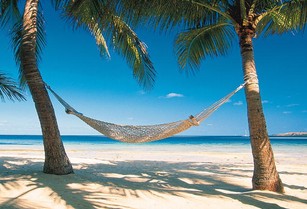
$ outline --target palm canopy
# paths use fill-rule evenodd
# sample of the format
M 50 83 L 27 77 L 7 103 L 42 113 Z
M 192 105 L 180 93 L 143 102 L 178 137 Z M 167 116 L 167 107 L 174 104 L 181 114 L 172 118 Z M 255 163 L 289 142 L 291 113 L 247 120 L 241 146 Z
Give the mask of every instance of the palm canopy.
M 64 17 L 76 27 L 82 27 L 89 31 L 94 36 L 101 55 L 104 56 L 110 57 L 109 49 L 108 45 L 125 58 L 128 64 L 133 70 L 133 74 L 138 83 L 146 89 L 150 89 L 153 85 L 156 72 L 152 63 L 145 44 L 139 39 L 137 35 L 122 18 L 117 12 L 113 1 L 70 0 L 52 0 L 55 8 L 61 10 Z M 8 21 L 15 24 L 12 34 L 13 38 L 13 42 L 16 60 L 19 66 L 20 66 L 20 47 L 23 39 L 28 38 L 23 35 L 28 32 L 23 30 L 24 24 L 23 26 L 22 17 L 19 13 L 18 4 L 19 0 L 0 0 L 1 21 L 1 25 L 7 25 Z M 39 60 L 43 48 L 46 43 L 45 39 L 44 20 L 42 13 L 42 7 L 40 6 L 36 16 L 37 20 L 35 23 L 37 37 L 36 40 L 36 59 Z M 22 83 L 26 83 L 22 72 L 24 70 L 20 67 L 21 79 Z
M 146 45 L 139 39 L 137 35 L 127 23 L 117 13 L 115 5 L 113 1 L 80 0 L 78 1 L 67 1 L 62 6 L 64 10 L 63 14 L 68 20 L 72 22 L 75 27 L 79 27 L 81 26 L 87 28 L 95 38 L 100 51 L 101 55 L 110 56 L 107 42 L 114 50 L 125 58 L 128 64 L 133 70 L 133 74 L 139 83 L 146 88 L 152 87 L 155 75 L 155 70 L 148 54 Z
M 16 100 L 20 101 L 25 100 L 24 96 L 22 94 L 21 89 L 17 87 L 17 84 L 8 77 L 2 73 L 0 73 L 0 99 L 3 101 L 5 101 L 5 97 L 6 97 L 11 100 Z
M 124 13 L 131 23 L 145 22 L 157 28 L 167 31 L 178 26 L 187 29 L 178 35 L 175 44 L 178 60 L 181 67 L 194 70 L 199 68 L 201 60 L 210 57 L 214 57 L 226 54 L 236 38 L 240 33 L 243 28 L 249 28 L 251 33 L 256 36 L 275 34 L 281 34 L 285 32 L 301 30 L 305 27 L 307 19 L 307 0 L 212 0 L 157 0 L 153 1 L 149 0 L 137 0 L 133 1 L 123 0 L 118 0 L 118 10 L 127 12 Z

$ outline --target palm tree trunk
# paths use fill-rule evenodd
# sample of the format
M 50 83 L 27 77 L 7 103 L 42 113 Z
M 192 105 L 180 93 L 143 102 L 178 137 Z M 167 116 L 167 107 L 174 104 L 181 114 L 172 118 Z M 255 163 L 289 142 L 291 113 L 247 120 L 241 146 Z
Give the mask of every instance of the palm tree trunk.
M 254 163 L 254 170 L 252 182 L 254 190 L 266 190 L 283 193 L 284 191 L 283 185 L 278 174 L 275 163 L 274 156 L 267 130 L 266 123 L 262 107 L 262 103 L 259 88 L 258 81 L 254 59 L 254 55 L 252 41 L 253 33 L 250 33 L 250 31 L 243 31 L 240 35 L 240 44 L 243 68 L 245 79 L 250 79 L 249 80 L 245 88 L 245 92 L 247 104 L 248 117 L 250 136 L 253 157 Z
M 21 68 L 23 71 L 23 75 L 26 80 L 34 102 L 40 122 L 43 136 L 45 155 L 44 172 L 47 173 L 60 175 L 73 173 L 73 169 L 65 151 L 60 135 L 53 107 L 47 92 L 37 65 L 36 54 L 36 42 L 37 30 L 36 26 L 38 6 L 39 0 L 27 0 L 26 2 L 23 20 L 23 36 L 20 50 L 21 56 Z

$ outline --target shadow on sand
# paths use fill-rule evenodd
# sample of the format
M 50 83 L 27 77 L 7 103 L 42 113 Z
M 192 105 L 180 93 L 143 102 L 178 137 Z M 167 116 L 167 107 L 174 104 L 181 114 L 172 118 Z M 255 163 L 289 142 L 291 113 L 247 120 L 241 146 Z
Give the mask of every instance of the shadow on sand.
M 41 172 L 43 162 L 34 160 L 18 159 L 10 157 L 0 158 L 0 193 L 18 188 L 25 187 L 20 193 L 10 197 L 6 196 L 0 203 L 0 208 L 35 208 L 34 204 L 28 202 L 20 201 L 23 197 L 35 191 L 48 188 L 48 197 L 54 202 L 64 202 L 65 207 L 74 208 L 84 208 L 88 209 L 99 208 L 113 208 L 131 209 L 136 208 L 121 201 L 117 201 L 117 197 L 138 198 L 144 198 L 144 192 L 149 196 L 155 196 L 160 199 L 168 195 L 185 198 L 186 194 L 203 197 L 226 198 L 238 201 L 244 206 L 253 206 L 257 208 L 281 209 L 285 207 L 264 200 L 271 198 L 283 201 L 293 201 L 307 204 L 307 200 L 285 194 L 283 195 L 267 192 L 253 191 L 228 180 L 229 175 L 233 176 L 237 179 L 250 178 L 252 170 L 244 169 L 233 171 L 233 166 L 221 165 L 217 166 L 211 163 L 175 163 L 151 161 L 128 161 L 104 162 L 93 164 L 87 164 L 75 165 L 75 174 L 63 176 L 49 175 Z M 40 201 L 39 195 L 36 201 Z

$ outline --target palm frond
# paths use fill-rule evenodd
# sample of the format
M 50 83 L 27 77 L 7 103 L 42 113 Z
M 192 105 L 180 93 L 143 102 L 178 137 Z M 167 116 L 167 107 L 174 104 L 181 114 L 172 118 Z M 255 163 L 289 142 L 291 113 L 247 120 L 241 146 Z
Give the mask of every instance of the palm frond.
M 295 31 L 304 30 L 307 22 L 307 1 L 303 0 L 294 0 L 290 1 L 286 1 L 279 4 L 275 4 L 275 6 L 269 9 L 263 13 L 260 17 L 261 18 L 257 26 L 257 31 L 260 35 L 261 32 L 265 37 L 272 34 L 280 34 L 291 31 Z
M 21 45 L 23 38 L 23 22 L 21 18 L 18 22 L 16 22 L 11 33 L 12 41 L 13 48 L 15 61 L 17 65 L 18 67 L 19 65 L 19 79 L 20 85 L 24 88 L 26 85 L 26 80 L 23 74 L 23 72 L 21 64 Z
M 104 37 L 100 28 L 98 24 L 93 21 L 93 23 L 89 23 L 87 24 L 89 29 L 91 33 L 95 39 L 96 40 L 96 44 L 98 47 L 101 56 L 105 56 L 109 58 L 111 57 L 109 51 L 105 37 Z
M 89 23 L 93 23 L 94 17 L 95 19 L 100 18 L 104 18 L 102 14 L 106 14 L 108 13 L 107 9 L 110 9 L 106 6 L 108 5 L 103 4 L 98 0 L 74 0 L 68 2 L 65 7 L 62 8 L 62 16 L 73 25 L 74 28 L 85 27 L 83 28 L 88 29 L 88 25 Z M 101 13 L 101 15 L 103 17 L 99 17 Z
M 133 68 L 133 75 L 142 86 L 146 88 L 152 87 L 155 75 L 155 71 L 147 51 L 146 46 L 138 37 L 134 31 L 117 14 L 115 6 L 112 1 L 92 0 L 76 0 L 72 2 L 65 8 L 64 15 L 67 19 L 73 23 L 75 28 L 82 27 L 90 31 L 95 38 L 100 50 L 100 54 L 109 55 L 107 43 L 113 47 L 115 51 L 124 56 L 129 66 Z
M 21 18 L 21 16 L 20 12 L 18 8 L 18 0 L 0 0 L 0 26 L 3 27 L 7 26 L 8 23 L 14 24 L 17 20 Z
M 284 1 L 276 0 L 253 0 L 251 4 L 253 9 L 254 13 L 259 14 L 260 14 L 266 11 L 270 10 L 275 7 L 279 5 L 282 5 L 280 4 Z
M 26 28 L 22 19 L 20 19 L 14 26 L 12 32 L 12 43 L 14 51 L 15 56 L 15 60 L 17 64 L 19 67 L 19 77 L 21 86 L 24 88 L 26 84 L 26 80 L 23 74 L 23 68 L 21 64 L 21 48 L 23 43 L 28 42 L 33 40 L 33 36 L 35 36 L 34 40 L 35 40 L 34 46 L 35 50 L 36 57 L 36 61 L 40 61 L 42 52 L 44 47 L 46 44 L 44 25 L 44 20 L 43 15 L 41 11 L 41 7 L 40 6 L 36 17 L 32 17 L 36 19 L 32 21 L 31 21 L 27 27 Z M 29 31 L 34 29 L 35 32 L 31 32 L 29 36 Z
M 26 100 L 24 96 L 23 97 L 22 92 L 21 90 L 16 83 L 6 76 L 4 74 L 0 73 L 0 97 L 2 101 L 5 101 L 5 97 L 13 101 L 15 100 L 19 101 Z
M 71 1 L 69 0 L 51 0 L 52 5 L 53 5 L 56 10 L 59 9 L 60 9 L 67 6 L 67 4 Z
M 280 11 L 282 13 L 287 14 L 286 17 L 286 22 L 290 23 L 290 26 L 288 26 L 298 30 L 304 30 L 306 26 L 307 20 L 307 1 L 305 0 L 293 0 L 285 5 Z
M 104 14 L 105 8 L 95 1 L 87 0 L 76 0 L 68 3 L 63 9 L 63 17 L 73 25 L 73 28 L 77 28 L 82 27 L 86 30 L 88 30 L 95 39 L 101 56 L 110 57 L 108 46 L 105 38 L 103 34 L 103 30 L 104 26 L 101 26 L 101 21 L 94 20 L 101 15 L 100 14 Z
M 261 35 L 267 36 L 273 34 L 279 34 L 284 33 L 284 32 L 289 30 L 289 27 L 286 22 L 286 18 L 284 14 L 282 14 L 277 11 L 273 11 L 271 12 L 261 19 L 257 26 L 257 33 L 258 35 L 263 34 Z
M 136 25 L 138 23 L 142 22 L 147 24 L 156 29 L 158 28 L 162 31 L 170 31 L 178 26 L 188 28 L 200 27 L 206 25 L 215 24 L 221 15 L 227 15 L 227 14 L 222 4 L 219 4 L 219 1 L 215 0 L 211 1 L 191 0 L 167 0 L 169 1 L 161 0 L 150 1 L 148 0 L 135 0 L 133 1 L 117 0 L 118 2 L 117 9 L 121 15 L 123 15 L 125 20 L 130 24 Z M 230 16 L 227 17 L 231 18 Z
M 146 45 L 140 40 L 135 32 L 118 16 L 113 16 L 113 22 L 110 26 L 113 28 L 112 37 L 112 43 L 116 51 L 123 56 L 124 56 L 127 62 L 133 69 L 133 75 L 143 87 L 147 88 L 151 88 L 153 85 L 156 72 L 150 59 L 147 49 Z
M 188 69 L 195 70 L 199 69 L 201 60 L 209 56 L 214 57 L 221 55 L 225 55 L 232 44 L 232 41 L 235 36 L 233 26 L 222 22 L 215 25 L 207 26 L 200 28 L 192 29 L 182 33 L 177 37 L 175 45 L 179 64 L 182 69 Z
M 240 0 L 239 5 L 240 3 L 240 10 L 241 18 L 242 20 L 246 20 L 246 15 L 247 17 L 246 11 L 247 11 L 245 3 L 247 1 L 243 0 Z

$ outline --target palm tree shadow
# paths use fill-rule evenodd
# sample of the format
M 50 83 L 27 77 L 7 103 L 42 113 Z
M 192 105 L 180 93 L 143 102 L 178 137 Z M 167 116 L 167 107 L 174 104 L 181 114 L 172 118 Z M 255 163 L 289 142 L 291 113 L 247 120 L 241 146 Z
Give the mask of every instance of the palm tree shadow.
M 32 193 L 44 194 L 40 196 L 46 196 L 55 204 L 59 204 L 72 207 L 73 208 L 81 208 L 94 209 L 95 204 L 87 200 L 87 196 L 94 194 L 80 190 L 70 188 L 69 185 L 73 183 L 82 183 L 75 179 L 76 175 L 72 174 L 63 176 L 52 175 L 43 173 L 41 170 L 43 163 L 41 162 L 33 162 L 28 160 L 24 160 L 25 164 L 22 166 L 14 163 L 21 159 L 7 157 L 7 158 L 0 158 L 0 166 L 3 171 L 0 175 L 0 191 L 12 191 L 21 189 L 18 195 L 9 198 L 5 198 L 4 201 L 0 202 L 0 208 L 53 208 L 39 204 L 42 200 L 38 195 L 37 201 L 33 202 L 22 201 L 27 194 Z M 110 203 L 103 206 L 105 208 L 113 208 L 117 204 Z M 100 196 L 100 202 L 104 198 Z
M 2 158 L 0 161 L 3 172 L 0 175 L 0 182 L 4 190 L 21 187 L 18 182 L 26 182 L 26 190 L 12 198 L 7 198 L 4 202 L 0 202 L 0 207 L 18 208 L 19 204 L 23 204 L 21 208 L 26 208 L 29 203 L 20 203 L 20 199 L 24 196 L 32 192 L 39 190 L 44 190 L 52 201 L 56 203 L 61 203 L 74 208 L 123 208 L 128 209 L 133 207 L 115 200 L 117 197 L 130 198 L 128 197 L 141 198 L 142 193 L 147 193 L 158 198 L 162 198 L 167 195 L 175 196 L 185 198 L 185 194 L 191 194 L 202 197 L 206 196 L 218 198 L 221 197 L 230 198 L 238 201 L 245 205 L 255 206 L 261 208 L 285 208 L 277 204 L 267 202 L 255 197 L 256 195 L 265 198 L 294 201 L 307 204 L 307 201 L 293 196 L 259 192 L 252 191 L 248 188 L 236 183 L 231 183 L 227 177 L 231 171 L 227 165 L 221 165 L 217 166 L 211 163 L 187 163 L 181 162 L 177 163 L 150 161 L 131 161 L 103 162 L 95 164 L 86 164 L 76 165 L 75 174 L 63 176 L 50 175 L 40 172 L 42 166 L 42 162 L 36 162 L 27 160 L 24 165 L 15 165 L 11 163 L 19 160 L 15 158 Z M 248 178 L 250 174 L 250 170 L 241 170 L 234 174 L 238 178 Z
M 232 183 L 223 178 L 224 175 L 228 175 L 231 171 L 227 169 L 227 165 L 217 166 L 210 163 L 176 163 L 147 161 L 128 161 L 123 162 L 114 162 L 114 165 L 104 165 L 98 164 L 92 165 L 87 169 L 96 171 L 95 173 L 91 173 L 91 180 L 94 181 L 102 178 L 106 185 L 124 189 L 142 190 L 158 192 L 158 194 L 169 194 L 183 197 L 183 192 L 200 196 L 226 197 L 237 200 L 246 205 L 255 206 L 261 208 L 277 208 L 282 209 L 283 207 L 276 204 L 256 199 L 255 194 L 267 198 L 295 201 L 303 203 L 307 203 L 307 200 L 288 195 L 282 195 L 274 193 L 253 192 L 250 188 L 242 187 L 241 185 Z M 234 175 L 238 178 L 245 178 L 251 176 L 244 173 L 250 173 L 253 171 L 247 170 L 241 170 L 240 174 L 230 174 Z M 89 175 L 86 170 L 79 170 L 79 175 Z M 221 166 L 225 169 L 220 169 Z

